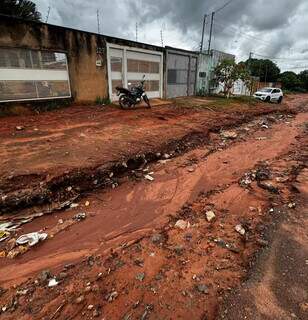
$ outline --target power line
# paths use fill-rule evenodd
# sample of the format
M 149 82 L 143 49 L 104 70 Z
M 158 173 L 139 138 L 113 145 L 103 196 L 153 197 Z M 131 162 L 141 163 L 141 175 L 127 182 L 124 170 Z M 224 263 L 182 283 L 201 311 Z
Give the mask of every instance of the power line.
M 279 60 L 294 61 L 308 61 L 308 58 L 304 59 L 300 59 L 292 58 L 273 57 L 268 56 L 255 53 L 254 54 L 254 55 L 265 58 L 273 60 Z
M 227 2 L 221 7 L 215 10 L 214 12 L 217 13 L 224 9 L 226 7 L 232 2 L 235 0 L 230 0 Z

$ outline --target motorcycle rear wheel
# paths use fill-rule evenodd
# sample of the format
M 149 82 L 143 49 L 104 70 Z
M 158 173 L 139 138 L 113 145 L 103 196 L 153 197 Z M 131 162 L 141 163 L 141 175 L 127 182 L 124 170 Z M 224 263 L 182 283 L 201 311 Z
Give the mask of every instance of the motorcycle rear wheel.
M 119 103 L 122 109 L 127 109 L 131 108 L 132 104 L 128 98 L 124 95 L 123 95 L 119 97 Z

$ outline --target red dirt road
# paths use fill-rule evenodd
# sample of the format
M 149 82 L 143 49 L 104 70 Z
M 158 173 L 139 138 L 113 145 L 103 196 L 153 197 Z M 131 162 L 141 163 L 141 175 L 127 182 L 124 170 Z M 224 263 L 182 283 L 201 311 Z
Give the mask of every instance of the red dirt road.
M 278 115 L 268 117 L 262 115 L 233 129 L 238 133 L 235 140 L 224 139 L 219 133 L 211 133 L 207 144 L 165 162 L 150 164 L 147 172 L 141 172 L 141 179 L 133 179 L 134 174 L 121 178 L 121 186 L 109 191 L 99 190 L 89 192 L 80 199 L 78 208 L 65 210 L 38 218 L 22 227 L 17 234 L 43 230 L 54 236 L 12 260 L 0 259 L 0 286 L 9 289 L 0 297 L 5 310 L 0 316 L 4 319 L 90 319 L 98 317 L 104 319 L 215 319 L 223 294 L 239 284 L 240 280 L 246 276 L 246 269 L 253 254 L 263 245 L 261 226 L 272 223 L 269 209 L 286 207 L 291 198 L 299 204 L 303 200 L 292 193 L 290 186 L 293 181 L 295 173 L 303 167 L 303 157 L 307 144 L 305 125 L 308 121 L 308 112 L 294 116 Z M 212 118 L 206 119 L 206 115 L 213 117 L 212 112 L 202 111 L 192 112 L 190 122 L 188 114 L 191 110 L 185 110 L 184 114 L 163 125 L 170 140 L 173 127 L 179 137 L 191 130 L 207 130 L 217 125 Z M 254 181 L 249 188 L 241 187 L 238 182 L 244 174 L 260 166 L 267 166 L 271 173 L 270 181 L 277 185 L 280 194 L 273 194 L 261 188 Z M 48 269 L 56 276 L 68 262 L 75 264 L 64 269 L 65 275 L 58 286 L 50 289 L 38 276 L 42 269 Z M 173 227 L 178 218 L 190 222 L 191 227 L 183 232 Z M 308 102 L 306 96 L 297 96 L 289 103 L 294 109 Z M 77 212 L 86 212 L 87 218 L 83 221 L 66 224 Z M 243 238 L 233 228 L 238 224 L 245 226 L 246 234 Z M 214 210 L 216 217 L 209 223 L 205 217 L 206 210 Z M 227 123 L 239 115 L 227 113 L 221 116 Z M 153 128 L 155 122 L 152 118 L 151 134 L 155 136 L 163 127 Z M 144 180 L 143 176 L 151 171 L 155 181 Z M 150 236 L 159 233 L 160 240 L 156 241 Z M 268 122 L 269 128 L 261 128 L 264 121 Z M 85 206 L 86 200 L 91 205 Z

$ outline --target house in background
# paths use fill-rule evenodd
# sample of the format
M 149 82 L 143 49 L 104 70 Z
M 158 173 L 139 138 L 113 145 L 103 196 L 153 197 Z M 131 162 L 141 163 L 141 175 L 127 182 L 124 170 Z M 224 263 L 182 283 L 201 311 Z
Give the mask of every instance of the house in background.
M 97 98 L 117 101 L 116 86 L 129 87 L 135 85 L 145 76 L 145 89 L 150 98 L 170 98 L 195 95 L 199 93 L 216 93 L 217 88 L 212 86 L 213 72 L 218 63 L 224 59 L 234 59 L 234 56 L 212 49 L 209 54 L 169 47 L 163 47 L 53 25 L 44 23 L 24 20 L 15 17 L 1 16 L 0 23 L 0 102 L 29 101 L 72 98 L 76 103 L 93 103 Z
M 203 52 L 199 54 L 198 72 L 197 77 L 197 89 L 196 91 L 198 95 L 205 95 L 219 93 L 221 87 L 214 85 L 213 80 L 215 75 L 214 74 L 215 67 L 222 61 L 227 59 L 228 60 L 235 60 L 235 56 L 231 54 L 226 53 L 216 50 L 210 50 L 210 52 Z

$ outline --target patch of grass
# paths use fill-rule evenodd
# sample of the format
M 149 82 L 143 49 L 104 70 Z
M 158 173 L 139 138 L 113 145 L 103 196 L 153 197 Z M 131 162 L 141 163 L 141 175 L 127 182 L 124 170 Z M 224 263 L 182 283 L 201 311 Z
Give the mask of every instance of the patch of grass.
M 111 104 L 111 100 L 108 98 L 103 98 L 99 96 L 97 96 L 95 100 L 95 104 L 98 105 L 107 105 Z

